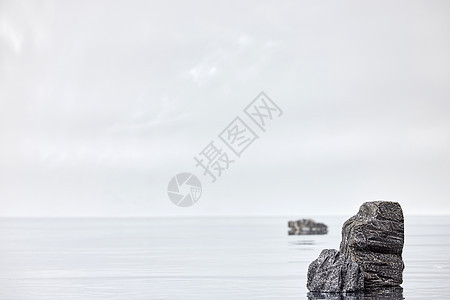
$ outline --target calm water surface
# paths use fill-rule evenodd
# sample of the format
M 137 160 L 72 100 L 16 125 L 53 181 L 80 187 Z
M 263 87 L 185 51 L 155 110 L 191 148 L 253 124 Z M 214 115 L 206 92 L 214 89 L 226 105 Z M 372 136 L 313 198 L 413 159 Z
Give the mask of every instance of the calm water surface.
M 317 216 L 315 220 L 328 223 L 330 234 L 322 236 L 287 236 L 287 220 L 300 217 L 202 218 L 105 219 L 0 219 L 0 299 L 205 299 L 306 299 L 306 274 L 309 263 L 317 257 L 323 248 L 339 248 L 341 224 L 351 215 L 339 217 Z M 407 217 L 405 225 L 405 241 L 404 258 L 406 266 L 404 273 L 403 295 L 404 299 L 450 299 L 450 217 Z

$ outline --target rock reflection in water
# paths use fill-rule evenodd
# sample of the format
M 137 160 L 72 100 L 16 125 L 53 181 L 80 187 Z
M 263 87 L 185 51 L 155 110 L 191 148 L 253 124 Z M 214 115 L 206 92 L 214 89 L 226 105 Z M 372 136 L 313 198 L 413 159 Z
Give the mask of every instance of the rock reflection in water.
M 363 292 L 353 293 L 331 293 L 313 292 L 309 292 L 307 295 L 308 299 L 313 300 L 317 299 L 340 300 L 361 300 L 378 299 L 382 299 L 399 300 L 404 299 L 403 294 L 403 289 L 400 287 L 396 287 L 394 288 L 389 288 L 377 289 Z

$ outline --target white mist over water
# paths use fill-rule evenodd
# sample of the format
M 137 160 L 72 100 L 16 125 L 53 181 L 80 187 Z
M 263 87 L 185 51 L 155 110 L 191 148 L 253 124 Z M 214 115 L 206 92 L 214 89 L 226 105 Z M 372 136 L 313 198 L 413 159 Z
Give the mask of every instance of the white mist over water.
M 445 298 L 449 293 L 449 222 L 447 217 L 407 218 L 411 214 L 450 214 L 450 1 L 432 0 L 361 1 L 246 0 L 242 1 L 45 0 L 0 0 L 0 218 L 0 263 L 0 298 L 9 300 L 118 299 L 305 298 L 306 267 L 325 248 L 338 248 L 343 218 L 317 217 L 331 227 L 327 236 L 288 237 L 286 223 L 290 218 L 212 217 L 246 215 L 297 215 L 293 219 L 316 214 L 353 214 L 364 201 L 382 199 L 400 202 L 406 216 L 405 281 L 406 298 Z M 213 185 L 192 160 L 263 90 L 284 112 L 282 117 L 271 123 L 266 132 L 253 128 L 260 137 L 247 149 Z M 194 173 L 202 182 L 202 197 L 189 210 L 178 207 L 168 199 L 167 189 L 170 179 L 181 172 Z
M 142 1 L 85 1 L 22 1 L 2 0 L 0 8 L 0 217 L 116 217 L 246 215 L 285 215 L 295 211 L 310 214 L 345 214 L 356 209 L 364 201 L 382 199 L 400 202 L 406 213 L 450 214 L 450 117 L 450 2 L 435 0 L 353 1 L 254 0 L 223 2 L 198 0 Z M 193 158 L 231 122 L 263 90 L 284 112 L 282 117 L 272 122 L 265 133 L 254 127 L 259 137 L 215 184 L 196 167 Z M 167 183 L 179 172 L 196 173 L 205 188 L 201 200 L 189 210 L 180 210 L 167 198 Z

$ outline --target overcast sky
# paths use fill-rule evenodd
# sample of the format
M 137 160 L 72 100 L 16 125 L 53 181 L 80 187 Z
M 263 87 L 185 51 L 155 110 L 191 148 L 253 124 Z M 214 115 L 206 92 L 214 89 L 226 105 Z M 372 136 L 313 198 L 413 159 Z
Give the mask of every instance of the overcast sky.
M 255 214 L 287 214 L 301 217 L 313 214 L 354 214 L 361 203 L 368 200 L 384 199 L 400 202 L 406 214 L 433 213 L 450 213 L 450 1 L 250 1 L 0 1 L 0 216 L 145 216 Z M 245 117 L 243 110 L 263 90 L 285 113 L 268 124 L 266 132 L 258 131 L 259 138 L 214 183 L 196 166 L 193 158 L 211 141 L 218 141 L 218 134 L 237 116 Z M 203 194 L 198 203 L 190 208 L 179 208 L 168 200 L 167 185 L 172 176 L 181 172 L 190 172 L 198 176 L 203 185 Z

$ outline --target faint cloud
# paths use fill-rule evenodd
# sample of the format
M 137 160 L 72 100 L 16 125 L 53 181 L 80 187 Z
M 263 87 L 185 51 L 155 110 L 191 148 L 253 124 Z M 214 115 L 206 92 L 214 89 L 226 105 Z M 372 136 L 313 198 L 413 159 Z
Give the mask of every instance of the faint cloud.
M 22 49 L 24 41 L 24 34 L 18 30 L 14 28 L 12 24 L 6 20 L 2 18 L 0 25 L 0 38 L 4 40 L 6 44 L 10 46 L 14 53 L 20 53 Z
M 156 115 L 152 115 L 151 111 L 143 109 L 144 110 L 135 110 L 127 115 L 129 116 L 123 121 L 116 123 L 107 130 L 107 134 L 112 134 L 120 132 L 136 132 L 159 128 L 161 129 L 164 127 L 174 125 L 189 120 L 190 112 L 181 110 L 181 105 L 174 100 L 170 100 L 167 96 L 160 101 L 160 107 L 157 111 Z
M 244 56 L 244 52 L 255 44 L 255 39 L 248 35 L 237 34 L 228 34 L 213 43 L 213 50 L 211 50 L 209 55 L 207 55 L 202 60 L 187 71 L 188 77 L 192 80 L 199 86 L 203 86 L 216 75 L 218 75 L 227 63 L 233 61 L 238 61 L 241 56 Z

